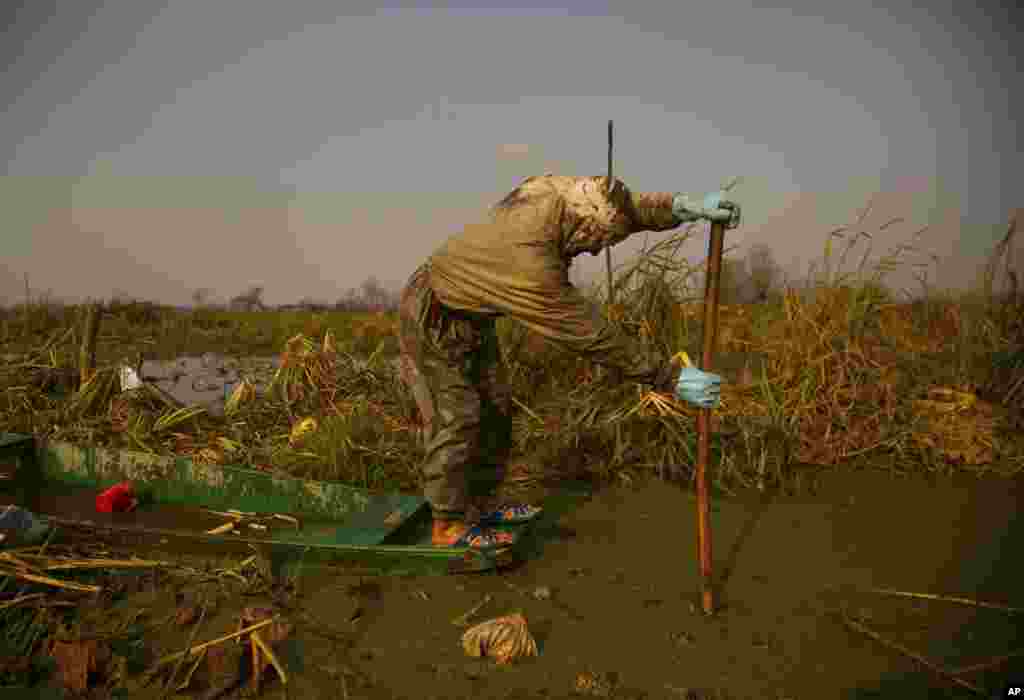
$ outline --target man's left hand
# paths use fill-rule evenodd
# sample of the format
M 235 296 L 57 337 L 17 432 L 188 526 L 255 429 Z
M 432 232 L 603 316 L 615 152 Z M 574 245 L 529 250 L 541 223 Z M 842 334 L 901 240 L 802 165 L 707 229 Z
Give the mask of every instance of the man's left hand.
M 702 371 L 695 367 L 689 366 L 683 368 L 679 374 L 675 388 L 676 397 L 697 407 L 710 409 L 715 408 L 719 405 L 722 379 L 719 375 Z

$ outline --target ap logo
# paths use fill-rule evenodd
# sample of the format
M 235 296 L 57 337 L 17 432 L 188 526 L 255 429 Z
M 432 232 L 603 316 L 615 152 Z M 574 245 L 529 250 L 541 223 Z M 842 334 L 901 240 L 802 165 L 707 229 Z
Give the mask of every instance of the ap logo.
M 1024 700 L 1024 688 L 1017 686 L 1009 686 L 1007 690 L 1005 697 L 1012 698 L 1020 698 Z

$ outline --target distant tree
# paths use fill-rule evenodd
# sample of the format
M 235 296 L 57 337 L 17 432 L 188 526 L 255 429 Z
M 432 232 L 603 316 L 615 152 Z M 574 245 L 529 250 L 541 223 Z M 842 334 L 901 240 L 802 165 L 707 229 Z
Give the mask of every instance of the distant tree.
M 264 288 L 261 286 L 251 286 L 244 293 L 232 298 L 231 303 L 232 307 L 242 309 L 247 311 L 262 310 L 266 308 L 263 300 Z
M 758 302 L 763 302 L 767 300 L 769 294 L 781 277 L 781 270 L 774 258 L 771 247 L 763 244 L 751 246 L 747 254 L 746 261 L 746 273 L 752 286 Z
M 359 288 L 351 288 L 335 302 L 334 307 L 337 311 L 360 312 L 377 312 L 393 310 L 398 306 L 398 295 L 386 289 L 375 277 L 371 276 L 361 284 Z
M 319 301 L 309 296 L 303 298 L 296 304 L 289 306 L 307 311 L 323 311 L 331 307 L 329 304 L 323 301 Z
M 387 305 L 387 292 L 376 277 L 371 276 L 362 283 L 361 287 L 363 300 L 365 301 L 369 309 L 377 309 Z
M 360 295 L 359 291 L 353 288 L 349 288 L 343 296 L 338 299 L 335 305 L 335 309 L 339 311 L 356 311 L 360 310 Z
M 200 288 L 193 291 L 191 298 L 193 307 L 200 307 L 207 306 L 211 301 L 213 293 L 211 289 L 207 288 Z

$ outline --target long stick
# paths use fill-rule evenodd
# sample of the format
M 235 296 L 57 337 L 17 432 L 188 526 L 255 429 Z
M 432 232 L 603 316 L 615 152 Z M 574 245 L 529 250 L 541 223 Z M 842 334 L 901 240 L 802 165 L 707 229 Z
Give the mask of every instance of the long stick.
M 919 654 L 895 642 L 887 640 L 877 633 L 864 625 L 843 614 L 842 619 L 847 626 L 871 638 L 883 646 L 896 651 L 914 660 L 934 673 L 955 684 L 979 695 L 983 694 L 979 687 L 958 677 L 952 673 L 938 666 Z
M 698 457 L 696 473 L 696 484 L 698 509 L 697 539 L 702 591 L 702 606 L 705 614 L 710 615 L 714 613 L 714 597 L 712 571 L 712 548 L 709 518 L 710 506 L 706 472 L 709 460 L 710 444 L 710 409 L 701 409 L 698 415 Z M 724 223 L 713 222 L 711 226 L 704 306 L 702 371 L 711 372 L 717 340 L 719 299 L 720 295 L 720 277 L 724 243 Z
M 80 376 L 80 385 L 84 386 L 92 376 L 95 371 L 96 359 L 96 345 L 102 311 L 98 303 L 91 303 L 86 309 L 82 344 L 80 348 L 79 362 Z
M 186 659 L 188 655 L 186 651 L 177 660 L 176 664 L 173 668 L 169 679 L 168 679 L 161 697 L 166 700 L 171 691 L 174 686 L 174 681 Z M 185 650 L 191 649 L 195 641 L 195 638 L 205 618 L 207 611 L 207 606 L 204 601 L 198 621 L 193 625 Z
M 94 593 L 99 593 L 102 589 L 98 586 L 81 584 L 62 580 L 46 576 L 34 574 L 21 570 L 12 570 L 0 569 L 0 576 L 11 576 L 15 578 L 31 582 L 79 592 Z
M 155 670 L 169 663 L 174 662 L 183 656 L 190 656 L 198 653 L 210 647 L 223 643 L 268 626 L 277 621 L 278 617 L 275 616 L 238 630 L 237 631 L 218 638 L 189 648 L 184 651 L 171 654 L 157 660 L 151 669 L 151 671 Z
M 609 120 L 607 127 L 607 140 L 608 144 L 607 155 L 607 181 L 608 193 L 611 194 L 614 182 L 613 177 L 613 120 Z M 610 251 L 610 247 L 605 247 L 606 259 L 606 266 L 608 285 L 609 305 L 614 304 L 614 295 L 612 269 L 612 264 Z
M 924 593 L 911 592 L 880 588 L 871 588 L 869 592 L 885 595 L 897 596 L 959 604 L 1002 611 L 1012 615 L 1024 613 L 1024 608 L 1007 606 L 975 600 L 967 598 Z

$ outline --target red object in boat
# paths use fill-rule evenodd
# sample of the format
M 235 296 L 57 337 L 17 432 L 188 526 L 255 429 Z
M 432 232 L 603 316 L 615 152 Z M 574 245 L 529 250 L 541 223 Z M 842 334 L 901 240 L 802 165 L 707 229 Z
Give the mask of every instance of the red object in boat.
M 133 488 L 131 482 L 124 482 L 111 487 L 96 497 L 96 510 L 103 513 L 124 512 L 132 510 L 137 503 L 134 494 Z

